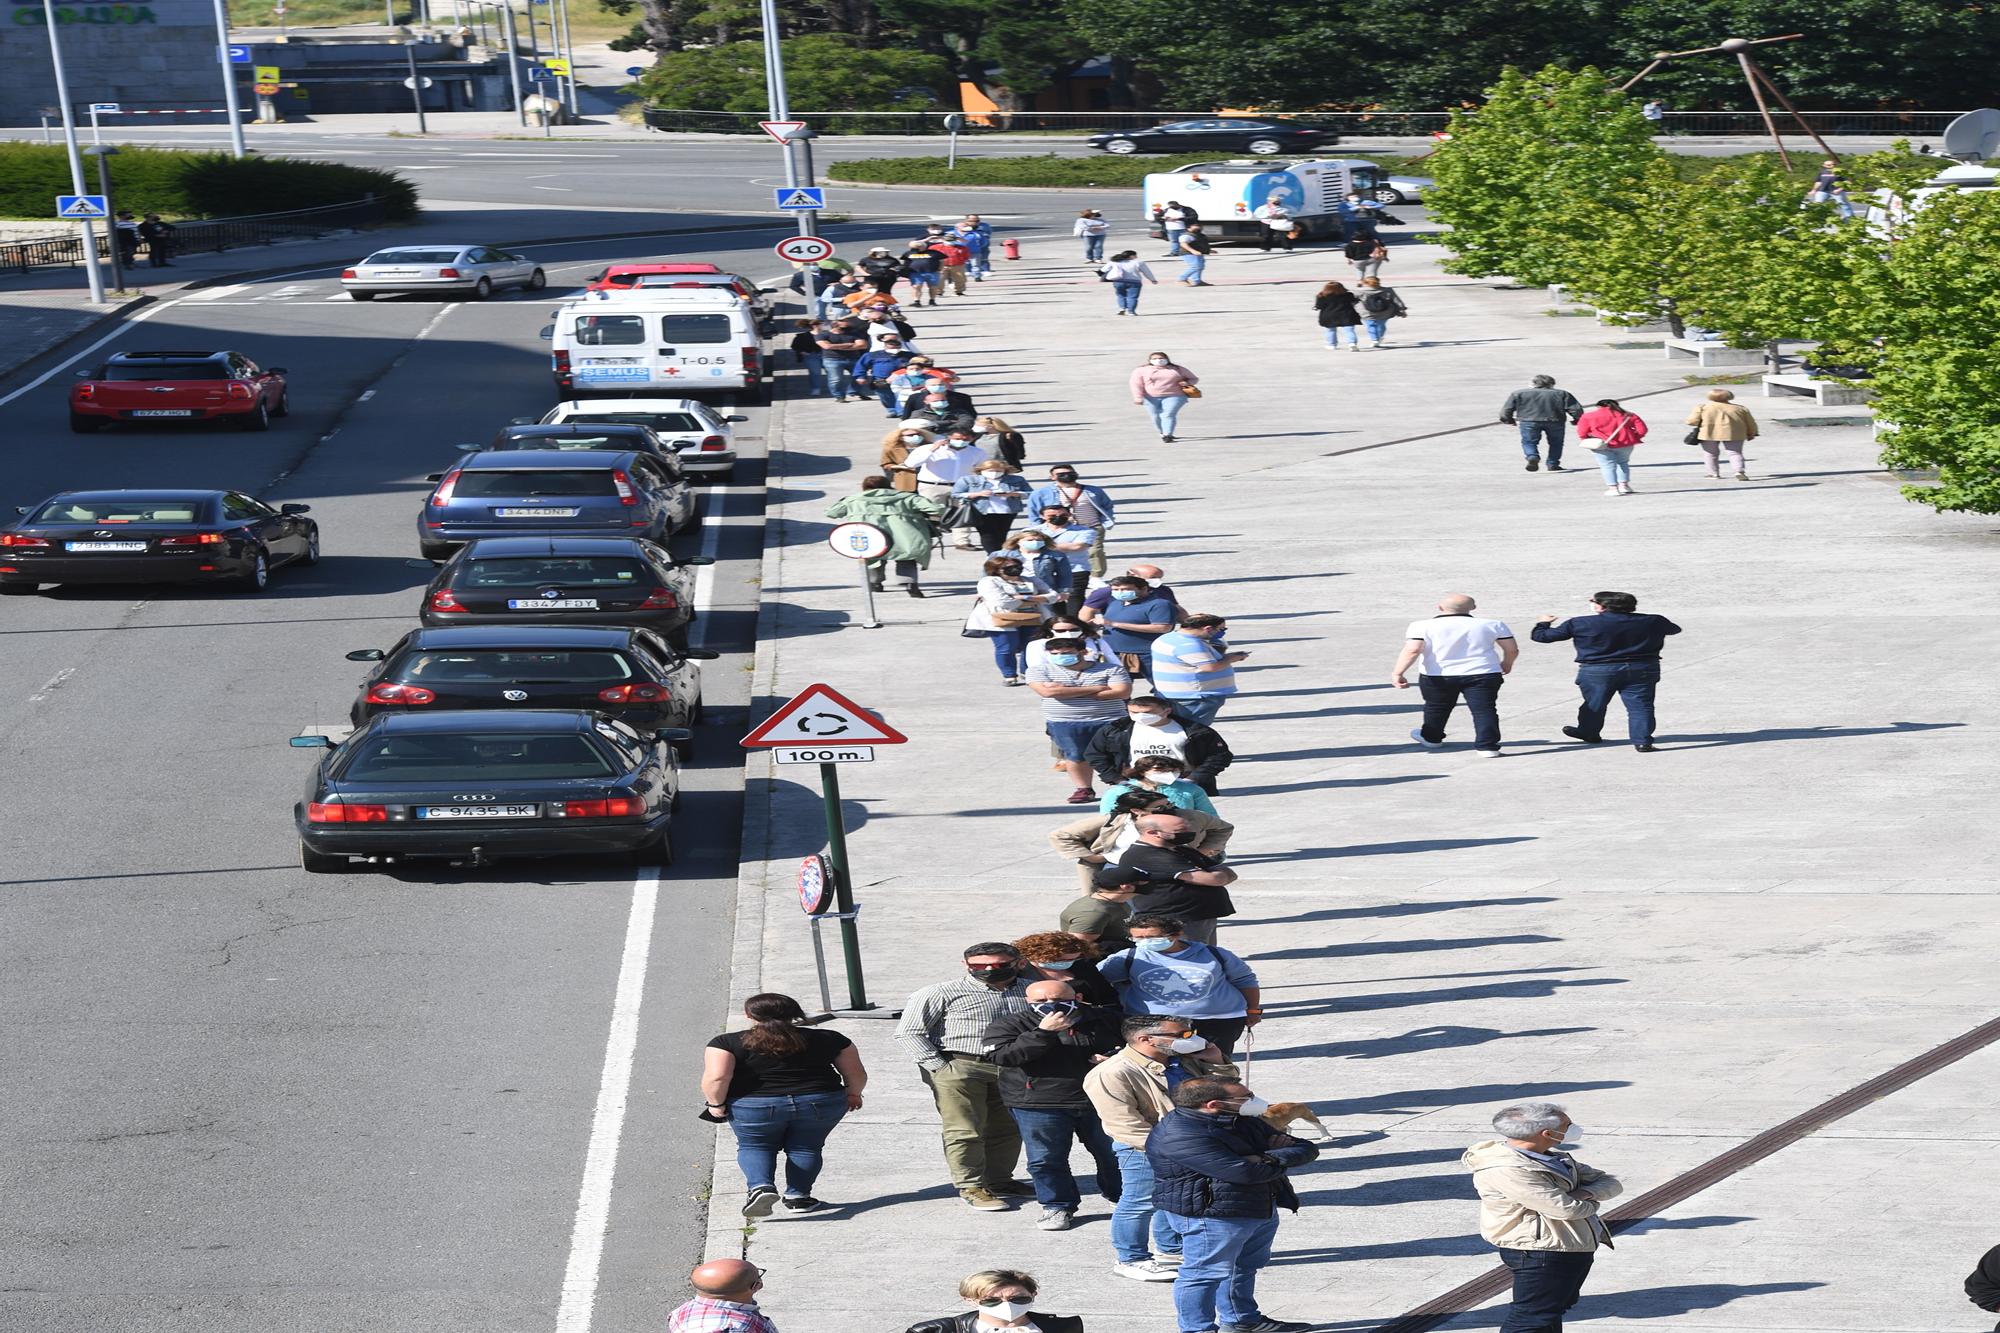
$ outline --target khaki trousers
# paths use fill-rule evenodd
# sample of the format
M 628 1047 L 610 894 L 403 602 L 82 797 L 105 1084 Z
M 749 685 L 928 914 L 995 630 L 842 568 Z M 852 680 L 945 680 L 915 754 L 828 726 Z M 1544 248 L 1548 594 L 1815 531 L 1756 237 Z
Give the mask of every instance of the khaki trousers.
M 960 1190 L 1008 1183 L 1012 1177 L 1022 1149 L 1017 1126 L 1001 1100 L 998 1065 L 958 1057 L 939 1070 L 924 1070 L 923 1079 L 932 1092 L 940 1116 L 944 1154 L 954 1187 Z

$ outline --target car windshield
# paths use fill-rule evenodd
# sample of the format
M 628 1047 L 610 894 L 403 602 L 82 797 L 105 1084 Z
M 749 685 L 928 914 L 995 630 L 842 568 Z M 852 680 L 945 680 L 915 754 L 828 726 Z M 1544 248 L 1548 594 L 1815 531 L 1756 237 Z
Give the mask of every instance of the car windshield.
M 185 361 L 155 361 L 113 362 L 107 366 L 104 378 L 111 381 L 186 380 L 222 380 L 232 377 L 226 363 L 213 360 Z
M 516 650 L 457 650 L 414 653 L 397 665 L 392 677 L 402 683 L 501 683 L 505 684 L 574 683 L 596 684 L 629 680 L 637 674 L 626 654 L 611 650 L 540 651 Z
M 649 427 L 656 432 L 692 432 L 706 429 L 703 423 L 691 413 L 682 412 L 620 411 L 592 412 L 571 415 L 567 419 L 575 422 L 640 424 Z
M 642 447 L 641 439 L 629 434 L 599 434 L 601 435 L 523 436 L 504 436 L 496 438 L 489 447 L 494 450 L 536 450 L 569 451 L 628 450 Z
M 662 341 L 672 344 L 726 343 L 730 341 L 730 319 L 722 314 L 670 315 L 662 317 Z
M 460 251 L 441 249 L 400 249 L 377 252 L 362 262 L 367 265 L 421 265 L 448 264 L 457 260 Z
M 608 496 L 617 493 L 610 469 L 583 470 L 523 469 L 519 470 L 467 471 L 460 473 L 453 491 L 456 498 L 493 498 L 557 496 Z
M 611 556 L 575 557 L 537 556 L 516 558 L 477 558 L 467 560 L 451 578 L 454 588 L 514 588 L 547 585 L 569 588 L 594 587 L 634 587 L 651 582 L 644 563 L 636 558 Z
M 592 738 L 579 734 L 548 735 L 516 732 L 390 735 L 363 740 L 339 773 L 340 780 L 385 783 L 410 782 L 457 782 L 485 784 L 610 777 L 619 772 Z
M 59 500 L 49 502 L 25 521 L 29 524 L 51 524 L 82 523 L 110 525 L 140 523 L 195 523 L 197 513 L 207 510 L 207 503 L 188 499 L 149 500 L 142 498 L 112 500 Z

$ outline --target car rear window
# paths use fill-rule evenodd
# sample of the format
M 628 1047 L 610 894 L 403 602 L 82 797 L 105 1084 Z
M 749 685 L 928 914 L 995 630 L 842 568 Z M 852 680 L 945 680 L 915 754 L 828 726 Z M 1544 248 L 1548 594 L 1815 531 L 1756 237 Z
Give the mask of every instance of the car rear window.
M 731 341 L 730 321 L 728 316 L 719 314 L 701 314 L 677 315 L 669 314 L 662 317 L 662 340 L 669 344 L 689 344 L 726 343 Z
M 425 265 L 450 264 L 457 260 L 459 254 L 458 250 L 426 249 L 402 249 L 377 252 L 362 262 L 366 265 Z
M 338 774 L 341 781 L 400 782 L 459 782 L 485 784 L 613 776 L 617 771 L 597 742 L 581 734 L 541 735 L 513 732 L 469 733 L 380 736 L 362 742 Z
M 643 438 L 629 434 L 526 436 L 504 436 L 496 438 L 490 448 L 500 450 L 598 451 L 602 450 L 621 451 L 641 448 Z
M 517 470 L 465 471 L 460 473 L 453 492 L 455 498 L 510 498 L 548 496 L 607 496 L 616 494 L 616 487 L 609 469 L 556 470 L 552 469 L 521 469 Z
M 228 367 L 220 361 L 201 360 L 197 361 L 181 361 L 113 362 L 107 366 L 104 378 L 111 381 L 186 380 L 223 380 L 231 377 Z
M 620 423 L 646 425 L 657 433 L 672 432 L 702 432 L 708 428 L 692 413 L 674 412 L 619 411 L 615 412 L 593 412 L 569 416 L 567 421 L 579 423 Z
M 534 556 L 509 558 L 497 557 L 469 559 L 451 576 L 454 588 L 511 588 L 542 584 L 568 588 L 585 587 L 625 587 L 651 583 L 651 577 L 643 562 L 635 558 L 611 556 L 576 557 Z
M 522 650 L 455 650 L 415 652 L 395 668 L 394 679 L 404 683 L 498 683 L 515 684 L 620 682 L 637 675 L 627 655 L 613 650 L 536 651 Z
M 575 342 L 580 346 L 633 345 L 643 344 L 646 339 L 644 317 L 633 315 L 589 315 L 577 317 L 575 324 Z
M 139 523 L 148 524 L 195 523 L 199 514 L 206 514 L 210 507 L 205 503 L 187 500 L 153 501 L 134 499 L 111 501 L 87 501 L 59 500 L 48 503 L 25 521 L 29 524 L 89 523 L 110 525 Z

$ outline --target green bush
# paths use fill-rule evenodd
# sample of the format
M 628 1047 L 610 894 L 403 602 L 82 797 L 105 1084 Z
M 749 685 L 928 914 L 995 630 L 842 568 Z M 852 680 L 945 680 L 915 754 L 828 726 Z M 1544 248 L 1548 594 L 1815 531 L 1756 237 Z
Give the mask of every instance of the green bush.
M 125 148 L 109 160 L 115 205 L 120 209 L 179 218 L 231 217 L 354 202 L 372 194 L 385 201 L 389 221 L 414 220 L 419 210 L 415 186 L 391 172 L 349 165 L 260 156 L 236 160 L 224 154 Z M 54 198 L 73 189 L 66 156 L 60 145 L 0 143 L 0 217 L 53 220 Z M 88 192 L 97 190 L 96 164 L 86 161 Z

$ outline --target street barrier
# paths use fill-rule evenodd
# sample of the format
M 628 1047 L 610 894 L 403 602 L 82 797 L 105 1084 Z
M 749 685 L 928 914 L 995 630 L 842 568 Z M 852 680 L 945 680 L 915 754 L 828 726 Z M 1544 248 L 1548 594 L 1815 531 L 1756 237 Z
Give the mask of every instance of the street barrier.
M 207 253 L 323 236 L 329 233 L 379 225 L 387 220 L 384 200 L 372 198 L 316 208 L 230 218 L 175 222 L 170 248 L 173 254 Z M 83 248 L 79 235 L 73 234 L 0 243 L 0 273 L 22 274 L 38 268 L 74 266 L 82 262 Z M 111 238 L 100 234 L 98 245 L 100 256 L 108 253 Z

